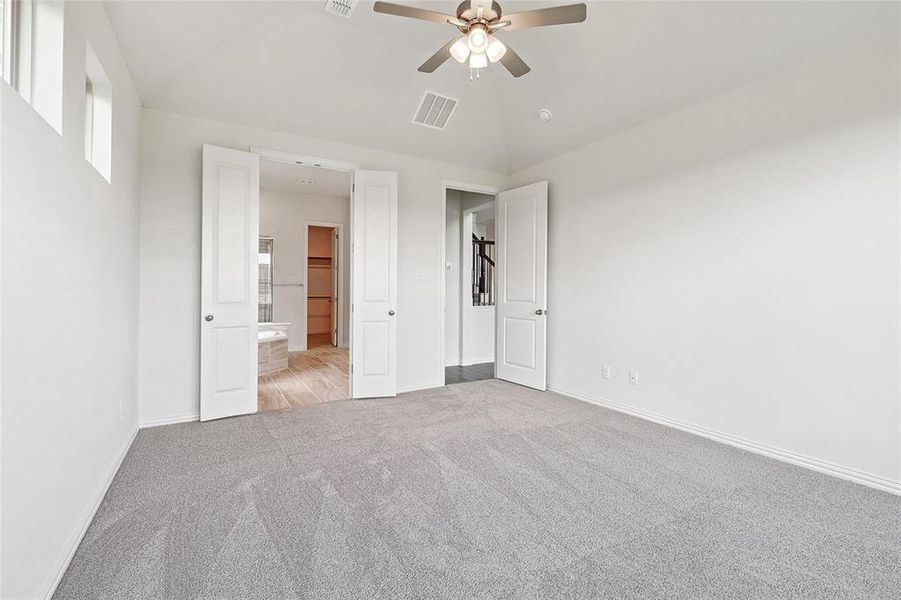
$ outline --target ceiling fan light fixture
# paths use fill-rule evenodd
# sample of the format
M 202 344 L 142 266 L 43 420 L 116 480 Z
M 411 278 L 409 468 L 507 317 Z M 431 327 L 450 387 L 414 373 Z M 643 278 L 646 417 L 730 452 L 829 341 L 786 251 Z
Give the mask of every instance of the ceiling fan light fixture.
M 468 36 L 468 46 L 472 53 L 484 53 L 489 44 L 489 36 L 483 25 L 475 25 L 470 29 Z
M 497 37 L 492 38 L 485 52 L 489 61 L 494 64 L 503 57 L 507 50 L 506 46 Z
M 477 53 L 473 52 L 470 56 L 469 61 L 469 67 L 472 69 L 480 69 L 488 67 L 488 61 L 487 57 L 485 53 Z
M 465 63 L 470 54 L 470 50 L 467 41 L 467 36 L 460 37 L 450 48 L 449 51 L 452 57 L 458 62 L 462 64 Z

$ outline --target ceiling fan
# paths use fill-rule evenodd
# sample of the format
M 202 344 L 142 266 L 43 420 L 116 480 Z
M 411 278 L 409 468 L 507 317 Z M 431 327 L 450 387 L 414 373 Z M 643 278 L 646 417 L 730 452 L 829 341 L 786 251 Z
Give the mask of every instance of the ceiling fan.
M 527 11 L 504 16 L 499 2 L 487 0 L 466 0 L 457 7 L 455 16 L 415 7 L 379 1 L 374 4 L 374 12 L 441 23 L 447 23 L 458 29 L 464 36 L 452 39 L 421 65 L 418 70 L 425 73 L 432 73 L 451 56 L 462 65 L 468 59 L 470 69 L 478 76 L 479 70 L 499 61 L 515 77 L 520 77 L 530 71 L 530 67 L 510 48 L 494 35 L 498 31 L 512 31 L 534 27 L 584 22 L 586 18 L 586 4 L 582 3 Z

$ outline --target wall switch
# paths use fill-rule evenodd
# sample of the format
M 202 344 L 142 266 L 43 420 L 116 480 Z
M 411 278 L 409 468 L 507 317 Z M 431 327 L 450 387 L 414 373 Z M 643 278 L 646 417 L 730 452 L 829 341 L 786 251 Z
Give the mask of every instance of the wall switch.
M 602 365 L 602 378 L 608 380 L 612 379 L 611 378 L 611 369 L 609 365 Z
M 425 269 L 416 269 L 415 274 L 415 279 L 418 280 L 424 280 L 425 276 Z
M 639 374 L 637 370 L 630 370 L 629 373 L 629 383 L 637 386 L 639 383 Z

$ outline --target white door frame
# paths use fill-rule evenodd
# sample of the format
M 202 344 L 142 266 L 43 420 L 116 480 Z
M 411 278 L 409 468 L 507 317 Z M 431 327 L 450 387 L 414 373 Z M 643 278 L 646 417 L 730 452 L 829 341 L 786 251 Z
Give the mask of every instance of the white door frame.
M 497 194 L 501 192 L 502 188 L 488 185 L 441 179 L 441 204 L 443 209 L 441 213 L 441 259 L 440 263 L 441 271 L 440 284 L 441 302 L 439 306 L 440 340 L 439 365 L 440 381 L 445 383 L 446 351 L 446 266 L 447 262 L 446 247 L 446 226 L 447 208 L 446 195 L 448 189 L 490 195 L 495 197 L 495 211 Z M 460 265 L 461 286 L 463 279 L 463 266 Z M 461 327 L 462 325 L 462 303 L 461 305 Z
M 348 347 L 348 340 L 345 336 L 345 330 L 343 324 L 344 308 L 345 304 L 344 295 L 347 291 L 343 289 L 344 285 L 344 280 L 346 253 L 342 249 L 344 239 L 344 223 L 312 220 L 305 220 L 303 234 L 303 264 L 308 264 L 309 250 L 309 230 L 310 226 L 328 227 L 337 229 L 339 238 L 338 275 L 338 293 L 336 326 L 338 331 L 337 338 L 339 347 Z M 308 295 L 309 283 L 309 270 L 305 269 L 303 278 L 304 284 L 304 290 Z M 304 301 L 303 318 L 306 322 L 307 318 L 308 302 Z M 304 350 L 308 349 L 306 340 L 304 340 Z M 348 201 L 348 213 L 350 203 Z

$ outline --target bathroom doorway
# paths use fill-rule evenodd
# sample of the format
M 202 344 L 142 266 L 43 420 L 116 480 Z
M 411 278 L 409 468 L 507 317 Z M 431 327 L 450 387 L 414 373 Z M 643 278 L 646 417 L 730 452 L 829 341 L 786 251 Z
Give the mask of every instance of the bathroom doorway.
M 258 373 L 258 410 L 265 411 L 349 398 L 349 277 L 346 258 L 350 255 L 348 237 L 352 174 L 348 171 L 261 157 L 260 166 Z

